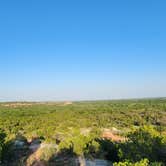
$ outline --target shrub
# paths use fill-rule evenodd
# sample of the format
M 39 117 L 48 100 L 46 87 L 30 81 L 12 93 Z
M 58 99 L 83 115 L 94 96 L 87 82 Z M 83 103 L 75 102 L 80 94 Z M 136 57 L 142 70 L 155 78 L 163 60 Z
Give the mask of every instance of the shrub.
M 163 147 L 164 146 L 162 140 L 163 142 L 163 139 L 153 128 L 149 127 L 143 127 L 133 132 L 129 133 L 128 137 L 129 139 L 127 143 L 121 145 L 119 149 L 119 156 L 121 160 L 127 159 L 134 162 L 140 161 L 141 159 L 146 158 L 150 161 L 153 162 L 158 161 L 162 161 L 161 157 L 160 156 L 160 151 Z
M 138 162 L 134 163 L 128 161 L 115 163 L 114 162 L 113 166 L 148 166 L 149 164 L 149 163 L 148 159 L 144 159 Z
M 0 128 L 0 162 L 1 164 L 2 160 L 4 154 L 5 140 L 6 135 Z

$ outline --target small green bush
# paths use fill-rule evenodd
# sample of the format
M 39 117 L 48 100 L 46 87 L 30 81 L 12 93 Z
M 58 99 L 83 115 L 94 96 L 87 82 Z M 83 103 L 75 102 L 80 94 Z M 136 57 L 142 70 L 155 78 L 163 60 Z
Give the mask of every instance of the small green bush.
M 4 154 L 5 140 L 6 135 L 0 128 L 0 162 L 1 164 L 2 160 Z
M 149 164 L 149 163 L 148 159 L 144 159 L 138 162 L 134 163 L 128 161 L 115 163 L 114 162 L 113 166 L 148 166 Z

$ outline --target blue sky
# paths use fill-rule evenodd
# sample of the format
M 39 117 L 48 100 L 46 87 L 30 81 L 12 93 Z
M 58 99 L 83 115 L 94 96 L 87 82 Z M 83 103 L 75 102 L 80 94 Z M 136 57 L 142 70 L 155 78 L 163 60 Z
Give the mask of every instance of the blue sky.
M 26 1 L 18 0 L 6 0 L 0 2 L 0 101 L 27 100 L 31 100 L 35 101 L 42 100 L 85 100 L 146 97 L 159 97 L 166 96 L 166 0 L 124 0 L 103 0 L 63 0 L 59 1 L 51 0 L 30 0 Z

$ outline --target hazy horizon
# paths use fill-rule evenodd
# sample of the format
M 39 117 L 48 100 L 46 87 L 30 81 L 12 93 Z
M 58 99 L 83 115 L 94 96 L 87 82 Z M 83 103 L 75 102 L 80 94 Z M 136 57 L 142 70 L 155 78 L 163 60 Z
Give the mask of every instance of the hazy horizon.
M 63 102 L 91 102 L 95 101 L 93 102 L 98 101 L 121 101 L 125 100 L 123 101 L 128 100 L 150 100 L 148 99 L 152 100 L 155 99 L 153 100 L 158 99 L 165 99 L 166 97 L 166 96 L 157 96 L 153 97 L 146 97 L 130 98 L 120 98 L 104 99 L 84 99 L 68 100 L 3 100 L 5 101 L 1 100 L 0 103 L 24 103 L 24 102 L 31 103 L 31 102 L 34 103 L 48 103 L 46 102 L 50 103 Z

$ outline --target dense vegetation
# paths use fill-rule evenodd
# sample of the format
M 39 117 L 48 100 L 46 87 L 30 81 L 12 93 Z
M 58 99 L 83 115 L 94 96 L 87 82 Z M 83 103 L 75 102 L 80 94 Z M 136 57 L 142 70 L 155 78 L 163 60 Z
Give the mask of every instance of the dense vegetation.
M 78 157 L 89 159 L 105 159 L 117 166 L 125 166 L 138 165 L 142 166 L 151 165 L 157 166 L 166 164 L 166 99 L 160 99 L 129 100 L 107 101 L 80 102 L 66 103 L 0 103 L 0 164 L 6 165 L 33 165 L 36 161 L 34 153 L 37 153 L 38 159 L 47 165 L 49 162 L 49 165 L 54 164 L 61 158 L 67 157 L 71 159 Z M 35 140 L 39 140 L 41 144 L 46 145 L 42 148 L 38 148 L 32 153 L 29 149 L 29 145 Z M 109 131 L 114 136 L 118 136 L 125 139 L 124 141 L 116 140 L 102 136 L 105 130 Z M 22 141 L 24 142 L 24 146 L 17 148 L 16 145 Z

